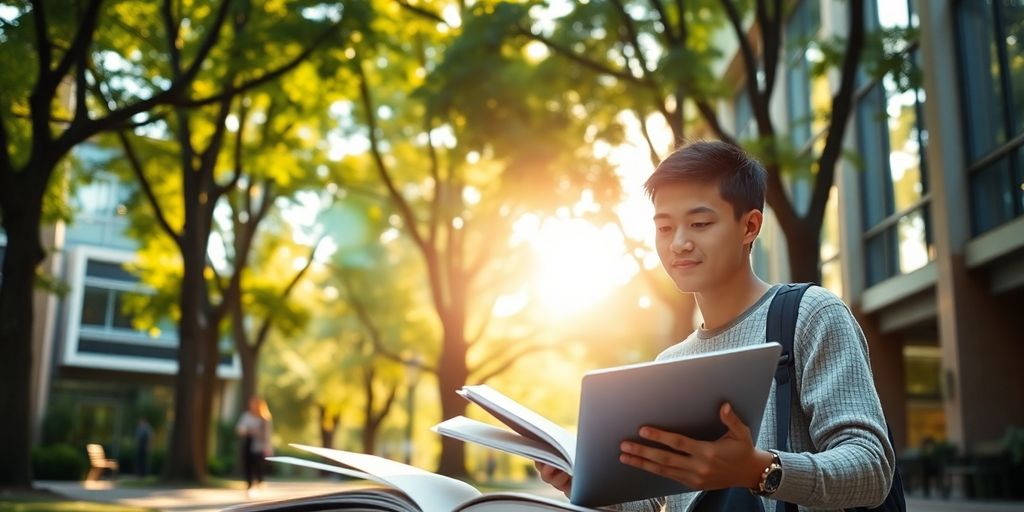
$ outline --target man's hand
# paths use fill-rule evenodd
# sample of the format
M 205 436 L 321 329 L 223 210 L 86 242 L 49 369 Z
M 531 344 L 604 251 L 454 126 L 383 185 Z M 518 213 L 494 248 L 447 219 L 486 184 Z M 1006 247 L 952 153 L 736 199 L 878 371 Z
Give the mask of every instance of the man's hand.
M 539 462 L 535 462 L 535 466 L 544 481 L 560 491 L 568 498 L 571 488 L 572 477 L 568 474 L 561 470 L 552 466 Z
M 755 449 L 749 428 L 737 417 L 729 404 L 723 404 L 720 410 L 720 418 L 729 430 L 716 441 L 702 441 L 647 426 L 641 427 L 639 434 L 643 438 L 663 445 L 669 449 L 656 448 L 629 441 L 622 442 L 620 461 L 627 464 L 679 482 L 694 489 L 711 490 L 733 487 L 755 488 L 758 484 L 763 470 L 770 464 L 772 457 L 770 452 Z

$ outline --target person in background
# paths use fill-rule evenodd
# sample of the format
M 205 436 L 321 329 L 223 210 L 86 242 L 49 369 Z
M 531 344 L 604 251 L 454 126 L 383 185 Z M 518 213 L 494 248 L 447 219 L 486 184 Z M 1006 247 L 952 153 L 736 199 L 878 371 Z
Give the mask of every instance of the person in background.
M 241 415 L 236 426 L 236 432 L 242 438 L 241 449 L 243 465 L 247 486 L 246 494 L 251 497 L 254 492 L 254 487 L 262 487 L 264 478 L 263 466 L 265 457 L 272 455 L 271 438 L 271 415 L 267 403 L 257 395 L 249 398 L 248 409 Z
M 135 434 L 135 463 L 136 473 L 140 478 L 145 477 L 148 473 L 148 465 L 149 445 L 153 432 L 148 420 L 144 418 L 139 418 Z

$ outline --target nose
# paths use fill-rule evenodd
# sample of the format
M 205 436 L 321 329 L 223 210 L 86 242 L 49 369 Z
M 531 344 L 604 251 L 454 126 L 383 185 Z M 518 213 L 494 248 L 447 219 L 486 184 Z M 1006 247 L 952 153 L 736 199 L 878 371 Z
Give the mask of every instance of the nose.
M 686 234 L 685 229 L 676 229 L 671 243 L 669 248 L 673 253 L 680 254 L 694 250 L 693 249 L 693 243 Z

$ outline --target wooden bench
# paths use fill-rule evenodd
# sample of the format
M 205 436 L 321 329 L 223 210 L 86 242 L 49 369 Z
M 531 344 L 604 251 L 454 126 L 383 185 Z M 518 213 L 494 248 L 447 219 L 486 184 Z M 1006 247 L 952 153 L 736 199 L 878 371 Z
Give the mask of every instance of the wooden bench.
M 90 463 L 90 469 L 85 481 L 99 480 L 102 474 L 105 469 L 111 471 L 112 477 L 118 470 L 118 461 L 106 458 L 104 448 L 99 444 L 87 444 L 87 451 Z

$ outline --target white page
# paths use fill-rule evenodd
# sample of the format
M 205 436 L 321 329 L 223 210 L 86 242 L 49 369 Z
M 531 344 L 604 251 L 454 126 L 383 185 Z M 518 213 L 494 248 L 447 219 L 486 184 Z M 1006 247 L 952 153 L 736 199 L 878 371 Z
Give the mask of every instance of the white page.
M 463 416 L 457 416 L 436 425 L 431 429 L 435 432 L 467 442 L 471 442 L 545 463 L 554 466 L 571 475 L 572 471 L 572 466 L 559 452 L 549 445 L 520 435 L 511 431 L 492 426 Z
M 536 510 L 543 511 L 594 512 L 598 510 L 572 504 L 562 499 L 556 499 L 514 492 L 498 493 L 485 495 L 475 499 L 459 508 L 457 512 L 483 511 L 490 512 L 515 512 Z
M 385 485 L 390 485 L 386 482 L 370 474 L 341 467 L 288 456 L 273 456 L 264 459 L 268 461 L 306 467 L 323 471 L 331 472 L 355 478 L 369 481 Z
M 480 496 L 480 492 L 467 483 L 451 478 L 426 471 L 412 466 L 371 455 L 297 444 L 291 446 L 313 453 L 375 476 L 380 480 L 408 495 L 422 510 L 427 512 L 455 510 L 460 504 L 472 498 Z
M 570 464 L 574 466 L 576 451 L 576 437 L 567 430 L 535 412 L 518 403 L 487 385 L 463 386 L 459 394 L 469 400 L 479 405 L 514 430 L 522 433 L 520 429 L 526 430 L 543 440 L 551 444 Z

